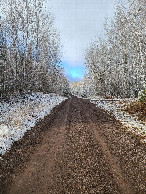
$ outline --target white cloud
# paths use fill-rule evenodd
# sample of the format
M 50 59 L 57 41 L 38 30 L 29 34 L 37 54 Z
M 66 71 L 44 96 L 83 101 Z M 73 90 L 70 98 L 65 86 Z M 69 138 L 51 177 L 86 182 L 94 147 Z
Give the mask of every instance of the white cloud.
M 59 30 L 61 34 L 61 39 L 64 46 L 64 56 L 63 54 L 64 59 L 62 60 L 68 61 L 71 65 L 73 64 L 77 66 L 79 65 L 83 65 L 84 61 L 84 51 L 89 43 L 97 37 L 102 36 L 103 32 L 103 28 L 104 20 L 106 16 L 112 17 L 114 12 L 114 4 L 115 0 L 70 0 L 72 1 L 66 0 L 51 0 L 52 7 L 52 11 L 54 14 L 56 18 L 55 23 L 56 26 Z

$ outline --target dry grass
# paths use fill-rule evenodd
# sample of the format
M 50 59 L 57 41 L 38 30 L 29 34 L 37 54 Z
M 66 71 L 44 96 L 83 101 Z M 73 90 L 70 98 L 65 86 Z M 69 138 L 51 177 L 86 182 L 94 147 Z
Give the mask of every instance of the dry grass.
M 138 117 L 138 119 L 143 121 L 146 122 L 146 101 L 141 101 L 137 100 L 133 102 L 132 102 L 126 106 L 125 111 L 126 111 L 131 114 L 135 114 L 134 115 L 136 114 Z

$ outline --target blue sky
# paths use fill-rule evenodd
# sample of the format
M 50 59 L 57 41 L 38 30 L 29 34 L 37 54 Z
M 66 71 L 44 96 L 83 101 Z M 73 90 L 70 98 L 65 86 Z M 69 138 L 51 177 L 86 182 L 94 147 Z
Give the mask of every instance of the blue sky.
M 85 67 L 84 66 L 79 64 L 78 66 L 78 64 L 74 67 L 75 66 L 71 66 L 69 62 L 65 62 L 64 60 L 63 65 L 65 69 L 65 72 L 67 76 L 71 82 L 76 81 L 81 81 L 83 79 L 85 71 Z
M 84 62 L 84 53 L 90 42 L 94 40 L 99 37 L 103 36 L 103 32 L 105 17 L 113 17 L 114 13 L 114 8 L 116 0 L 51 0 L 51 6 L 52 12 L 55 17 L 55 26 L 60 32 L 61 38 L 61 42 L 63 46 L 63 57 L 62 59 L 66 74 L 71 81 L 79 80 L 80 81 L 83 77 L 85 71 Z M 48 5 L 50 5 L 50 0 L 48 0 Z

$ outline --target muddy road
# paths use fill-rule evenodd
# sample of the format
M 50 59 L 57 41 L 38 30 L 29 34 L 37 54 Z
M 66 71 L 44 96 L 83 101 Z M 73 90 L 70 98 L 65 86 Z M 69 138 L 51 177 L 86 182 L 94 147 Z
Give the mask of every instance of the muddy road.
M 144 172 L 144 157 L 145 153 L 144 149 L 144 145 L 140 143 L 139 139 L 127 132 L 125 130 L 118 121 L 101 109 L 90 103 L 89 100 L 85 100 L 74 97 L 61 103 L 59 106 L 55 107 L 51 114 L 44 118 L 44 120 L 39 122 L 32 130 L 26 133 L 24 137 L 13 145 L 11 150 L 3 156 L 3 159 L 0 163 L 1 176 L 0 187 L 1 193 L 20 194 L 50 194 L 59 194 L 72 193 L 76 194 L 85 193 L 111 193 L 128 194 L 145 193 Z

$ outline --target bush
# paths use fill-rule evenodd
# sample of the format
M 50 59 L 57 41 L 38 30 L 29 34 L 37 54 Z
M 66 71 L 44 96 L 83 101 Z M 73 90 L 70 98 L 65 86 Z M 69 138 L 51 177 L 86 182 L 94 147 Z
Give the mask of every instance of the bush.
M 82 99 L 83 98 L 87 98 L 87 96 L 84 92 L 83 94 L 81 94 Z
M 146 121 L 146 101 L 143 101 L 137 100 L 133 102 L 132 102 L 128 105 L 126 106 L 125 111 L 129 112 L 131 114 L 136 114 L 137 115 L 139 120 Z
M 68 98 L 70 95 L 69 91 L 65 89 L 63 91 L 63 96 Z
M 138 97 L 140 101 L 146 101 L 146 89 L 143 89 L 145 90 L 141 90 L 138 94 Z

